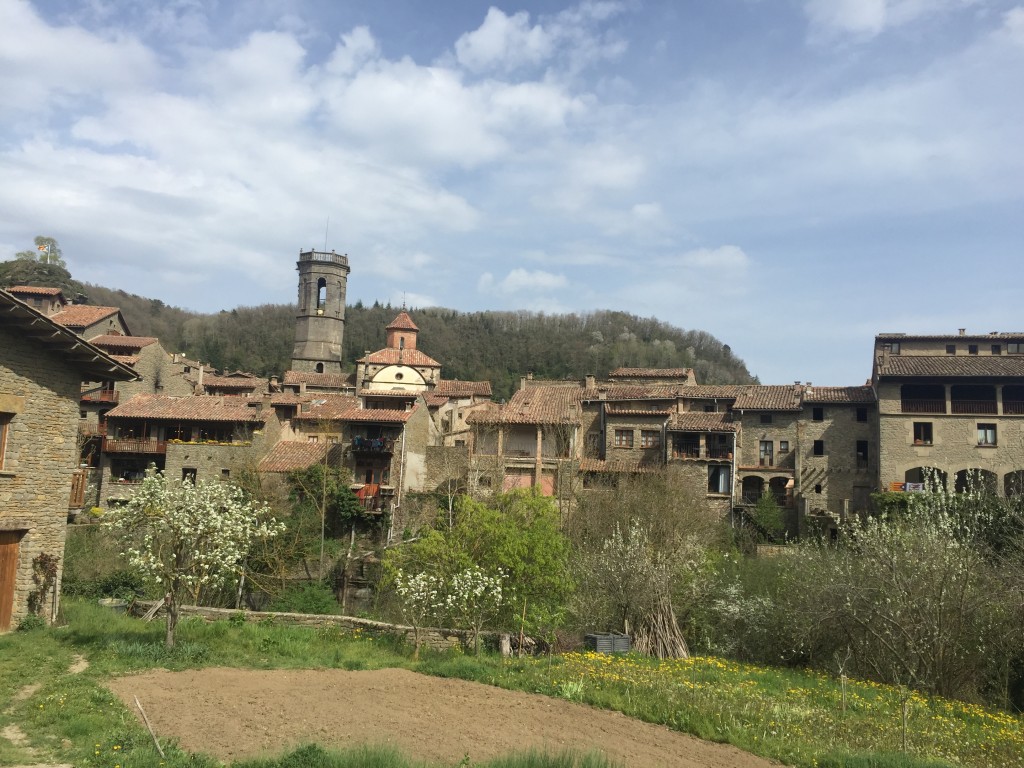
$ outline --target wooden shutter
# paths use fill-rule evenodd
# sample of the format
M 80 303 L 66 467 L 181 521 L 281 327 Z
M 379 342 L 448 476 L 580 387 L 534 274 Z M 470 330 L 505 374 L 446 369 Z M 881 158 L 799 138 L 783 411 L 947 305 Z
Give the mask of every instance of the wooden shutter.
M 19 543 L 21 536 L 21 532 L 15 531 L 0 531 L 0 632 L 10 629 L 13 606 L 15 585 L 17 570 Z

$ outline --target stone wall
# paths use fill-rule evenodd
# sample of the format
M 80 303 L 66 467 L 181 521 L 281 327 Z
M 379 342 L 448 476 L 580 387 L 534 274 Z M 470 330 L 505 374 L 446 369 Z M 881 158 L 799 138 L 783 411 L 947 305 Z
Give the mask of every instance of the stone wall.
M 76 436 L 81 375 L 56 354 L 49 353 L 15 333 L 0 328 L 0 411 L 11 416 L 3 468 L 0 472 L 0 531 L 14 532 L 19 539 L 11 625 L 15 627 L 28 611 L 28 596 L 35 589 L 32 562 L 40 553 L 48 553 L 60 559 L 55 592 L 59 594 L 72 474 L 77 462 Z M 57 608 L 57 597 L 51 594 L 46 600 L 46 618 L 52 620 Z

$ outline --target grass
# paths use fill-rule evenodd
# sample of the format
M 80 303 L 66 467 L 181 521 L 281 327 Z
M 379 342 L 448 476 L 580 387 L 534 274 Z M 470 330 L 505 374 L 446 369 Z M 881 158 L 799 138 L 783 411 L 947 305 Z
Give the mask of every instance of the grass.
M 190 618 L 179 623 L 177 648 L 163 647 L 163 625 L 116 615 L 89 602 L 66 600 L 67 626 L 0 635 L 0 701 L 11 703 L 0 712 L 0 729 L 15 724 L 27 735 L 33 752 L 0 738 L 0 765 L 31 764 L 46 760 L 96 768 L 216 766 L 218 761 L 167 746 L 167 759 L 161 761 L 144 726 L 101 683 L 110 676 L 157 667 L 177 670 L 207 666 L 369 669 L 402 667 L 440 676 L 466 679 L 588 703 L 736 746 L 789 764 L 814 768 L 937 768 L 955 765 L 971 768 L 1024 767 L 1024 726 L 1020 717 L 965 703 L 904 693 L 890 686 L 848 681 L 845 713 L 837 681 L 818 674 L 756 667 L 710 658 L 659 662 L 634 655 L 618 656 L 578 653 L 543 659 L 506 660 L 457 654 L 427 654 L 417 663 L 406 646 L 334 628 L 315 629 L 229 621 L 210 624 Z M 423 765 L 388 750 L 330 752 L 311 745 L 271 761 L 235 763 L 250 768 L 300 765 L 408 767 Z M 484 764 L 490 768 L 605 768 L 609 764 L 594 756 L 526 754 Z M 89 669 L 75 676 L 67 672 L 77 653 L 89 659 Z M 905 697 L 908 709 L 907 750 L 903 752 L 901 706 Z M 29 685 L 31 693 L 15 699 Z

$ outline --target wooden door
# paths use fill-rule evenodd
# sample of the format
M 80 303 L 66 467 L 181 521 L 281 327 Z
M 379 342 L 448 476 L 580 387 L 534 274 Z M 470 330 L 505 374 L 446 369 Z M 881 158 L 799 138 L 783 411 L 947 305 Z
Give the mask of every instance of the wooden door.
M 0 632 L 10 629 L 13 605 L 18 559 L 19 542 L 21 537 L 21 532 L 13 531 L 0 531 Z

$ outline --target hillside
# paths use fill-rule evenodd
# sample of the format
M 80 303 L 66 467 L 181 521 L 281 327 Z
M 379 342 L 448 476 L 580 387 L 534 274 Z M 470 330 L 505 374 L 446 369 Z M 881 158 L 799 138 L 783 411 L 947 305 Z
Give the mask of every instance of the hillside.
M 700 383 L 747 383 L 755 381 L 742 361 L 712 335 L 700 330 L 684 330 L 652 318 L 643 318 L 622 312 L 598 311 L 586 314 L 552 315 L 522 311 L 465 313 L 443 308 L 409 309 L 420 330 L 419 347 L 443 364 L 446 378 L 491 380 L 496 398 L 507 398 L 515 389 L 521 376 L 531 370 L 538 379 L 581 378 L 588 373 L 603 377 L 616 367 L 693 367 Z M 261 305 L 202 315 L 166 305 L 162 301 L 86 283 L 83 290 L 90 304 L 120 307 L 132 334 L 159 337 L 168 351 L 182 352 L 220 369 L 252 371 L 261 375 L 279 374 L 288 367 L 293 341 L 294 307 L 289 305 Z M 345 361 L 349 369 L 366 351 L 382 348 L 385 342 L 384 328 L 399 311 L 390 305 L 356 303 L 346 309 Z

